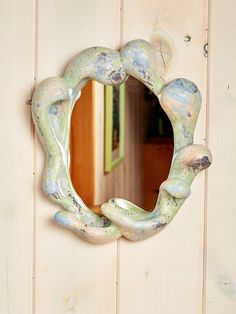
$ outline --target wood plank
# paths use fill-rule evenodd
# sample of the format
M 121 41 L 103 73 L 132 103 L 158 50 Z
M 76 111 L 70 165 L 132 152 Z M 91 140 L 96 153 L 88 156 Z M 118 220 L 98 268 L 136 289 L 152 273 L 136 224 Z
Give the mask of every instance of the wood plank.
M 132 243 L 125 240 L 120 241 L 119 261 L 120 265 L 118 282 L 119 294 L 119 313 L 126 314 L 135 313 L 140 314 L 144 313 L 153 314 L 200 314 L 202 309 L 203 257 L 204 211 L 204 174 L 200 174 L 193 183 L 191 195 L 168 228 L 154 237 L 142 242 Z M 202 48 L 205 42 L 204 3 L 196 0 L 190 1 L 185 0 L 177 1 L 158 1 L 152 0 L 148 1 L 140 0 L 135 1 L 135 7 L 132 0 L 124 0 L 124 42 L 137 38 L 143 38 L 149 40 L 155 38 L 158 28 L 164 30 L 173 38 L 175 48 L 175 66 L 166 77 L 168 80 L 179 77 L 185 77 L 195 82 L 199 87 L 203 96 L 203 106 L 196 130 L 195 143 L 204 143 L 205 133 L 205 87 L 206 61 L 202 52 Z M 184 38 L 189 33 L 193 39 L 188 43 L 184 42 Z
M 116 242 L 105 245 L 91 245 L 80 240 L 76 235 L 56 225 L 53 221 L 53 215 L 59 208 L 46 199 L 41 190 L 44 156 L 42 147 L 37 143 L 37 174 L 36 201 L 37 215 L 36 238 L 36 293 L 35 314 L 74 313 L 86 314 L 91 313 L 101 314 L 108 313 L 115 313 L 116 309 L 116 253 L 117 247 Z M 117 39 L 119 35 L 119 0 L 102 0 L 98 2 L 77 0 L 66 1 L 40 0 L 38 16 L 38 82 L 47 77 L 61 75 L 69 59 L 83 49 L 96 45 L 117 48 Z
M 0 208 L 0 293 L 0 313 L 5 314 L 15 313 L 32 314 L 32 267 L 33 253 L 32 246 L 33 232 L 32 228 L 33 222 L 33 136 L 30 107 L 26 102 L 30 100 L 34 82 L 34 9 L 33 2 L 29 0 L 15 1 L 2 0 L 1 4 L 0 17 L 0 37 L 1 43 L 0 58 L 1 62 L 0 81 L 1 104 L 0 125 L 0 162 L 1 174 L 0 189 L 1 193 Z
M 209 170 L 208 180 L 207 221 L 207 236 L 206 240 L 207 248 L 206 295 L 205 314 L 219 314 L 223 313 L 232 314 L 236 312 L 236 255 L 235 251 L 236 235 L 235 229 L 236 213 L 235 201 L 233 196 L 235 192 L 235 181 L 236 171 L 235 162 L 236 158 L 235 129 L 235 124 L 236 108 L 235 104 L 236 94 L 236 80 L 235 76 L 236 62 L 236 45 L 232 39 L 234 35 L 236 26 L 235 12 L 236 8 L 236 1 L 230 0 L 225 3 L 219 0 L 211 1 L 210 12 L 209 72 L 209 147 L 211 148 L 213 156 L 213 165 Z

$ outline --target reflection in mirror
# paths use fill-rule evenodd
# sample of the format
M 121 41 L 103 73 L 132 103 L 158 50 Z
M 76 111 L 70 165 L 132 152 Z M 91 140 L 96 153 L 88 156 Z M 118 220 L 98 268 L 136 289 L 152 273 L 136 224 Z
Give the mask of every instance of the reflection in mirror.
M 95 176 L 94 155 L 95 157 L 94 148 L 94 128 L 93 130 L 94 122 L 94 92 L 93 83 L 91 80 L 82 90 L 80 98 L 76 103 L 73 110 L 71 121 L 70 146 L 70 170 L 72 183 L 77 193 L 83 200 L 87 206 L 91 208 L 94 204 L 95 186 Z
M 131 77 L 125 82 L 124 121 L 125 128 L 124 145 L 124 159 L 119 163 L 109 172 L 105 172 L 105 156 L 106 152 L 105 141 L 107 134 L 104 133 L 107 118 L 104 87 L 98 83 L 93 81 L 89 82 L 83 90 L 80 98 L 77 102 L 73 111 L 71 124 L 71 176 L 74 187 L 76 191 L 90 208 L 99 213 L 101 204 L 114 197 L 124 198 L 136 204 L 146 210 L 152 210 L 156 203 L 160 185 L 167 177 L 171 163 L 173 151 L 173 137 L 171 124 L 166 114 L 162 109 L 158 99 L 150 90 L 137 80 Z M 104 120 L 95 119 L 95 113 L 104 117 Z M 95 140 L 100 143 L 96 146 L 95 152 Z M 99 125 L 95 122 L 99 120 Z

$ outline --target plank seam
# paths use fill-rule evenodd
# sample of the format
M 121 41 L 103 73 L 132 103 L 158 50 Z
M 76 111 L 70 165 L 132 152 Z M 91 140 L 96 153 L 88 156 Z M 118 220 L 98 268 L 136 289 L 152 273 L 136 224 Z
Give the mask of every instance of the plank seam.
M 206 293 L 207 261 L 207 251 L 208 229 L 208 170 L 206 170 L 205 175 L 204 182 L 205 180 L 204 189 L 204 232 L 203 237 L 204 241 L 203 246 L 203 272 L 202 293 L 202 314 L 206 314 Z M 205 138 L 207 148 L 209 145 L 209 125 L 210 103 L 210 55 L 208 52 L 207 62 L 206 86 L 206 112 L 205 110 L 206 119 Z M 206 8 L 207 12 L 207 33 L 208 51 L 209 51 L 210 42 L 211 36 L 211 0 L 207 0 Z
M 120 298 L 120 243 L 121 239 L 117 240 L 117 253 L 116 270 L 116 314 L 119 314 L 120 312 L 120 302 L 119 304 Z
M 119 314 L 120 312 L 120 243 L 121 239 L 117 240 L 117 254 L 116 273 L 116 314 Z M 120 39 L 119 37 L 120 43 L 120 47 L 123 46 L 123 35 L 124 27 L 123 29 L 124 21 L 124 0 L 120 0 Z
M 34 176 L 33 181 L 33 244 L 32 242 L 33 247 L 32 252 L 33 257 L 32 258 L 32 269 L 33 273 L 32 282 L 33 280 L 32 289 L 32 314 L 36 314 L 36 229 L 37 223 L 36 218 L 37 220 L 36 211 L 36 184 L 37 184 L 36 180 L 37 158 L 37 142 L 35 129 L 34 127 L 34 132 L 33 153 L 33 165 L 34 173 L 33 171 Z M 36 87 L 37 80 L 38 76 L 38 7 L 39 5 L 38 0 L 34 0 L 34 87 Z

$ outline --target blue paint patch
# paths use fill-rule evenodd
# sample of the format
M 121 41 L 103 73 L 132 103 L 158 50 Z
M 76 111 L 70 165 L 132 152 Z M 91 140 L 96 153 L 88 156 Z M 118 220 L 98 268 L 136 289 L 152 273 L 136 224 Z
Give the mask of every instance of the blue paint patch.
M 196 85 L 192 82 L 188 80 L 180 78 L 175 80 L 173 85 L 187 91 L 192 94 L 197 93 L 198 91 L 198 89 Z M 170 85 L 172 85 L 171 83 Z
M 49 110 L 50 114 L 57 115 L 58 114 L 58 110 L 56 105 L 52 105 L 50 108 L 50 112 Z
M 70 221 L 69 217 L 59 211 L 59 212 L 56 213 L 54 217 L 56 222 L 61 225 L 66 226 L 70 226 Z
M 44 190 L 47 194 L 51 195 L 50 194 L 52 195 L 59 192 L 58 184 L 55 182 L 47 181 L 47 179 L 44 183 Z
M 137 52 L 136 51 L 133 53 L 132 60 L 133 58 L 132 62 L 135 67 L 146 69 L 149 67 L 149 60 L 147 55 L 143 53 Z

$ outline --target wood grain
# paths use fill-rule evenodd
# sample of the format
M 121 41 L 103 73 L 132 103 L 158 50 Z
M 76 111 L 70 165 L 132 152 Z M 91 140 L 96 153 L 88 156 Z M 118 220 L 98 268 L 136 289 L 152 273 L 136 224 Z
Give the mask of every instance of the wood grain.
M 59 208 L 50 202 L 42 193 L 41 186 L 44 163 L 44 153 L 41 146 L 37 141 L 37 165 L 36 208 L 37 214 L 36 231 L 35 264 L 36 288 L 35 299 L 35 314 L 74 313 L 94 313 L 98 314 L 115 313 L 116 309 L 116 242 L 107 245 L 95 246 L 82 241 L 74 234 L 56 225 L 53 219 L 53 215 Z M 66 65 L 70 58 L 82 50 L 91 46 L 107 46 L 116 49 L 116 39 L 119 34 L 119 1 L 111 1 L 103 0 L 96 3 L 92 0 L 87 1 L 77 0 L 66 1 L 40 0 L 38 11 L 38 57 L 37 61 L 38 73 L 38 83 L 49 76 L 57 76 L 62 74 Z
M 235 227 L 236 217 L 236 207 L 234 198 L 236 170 L 235 163 L 236 158 L 235 125 L 236 108 L 235 104 L 236 94 L 236 80 L 235 76 L 236 62 L 236 48 L 235 44 L 232 40 L 236 26 L 236 21 L 233 13 L 236 9 L 236 4 L 234 0 L 227 1 L 227 5 L 218 0 L 211 1 L 210 12 L 209 65 L 209 125 L 208 130 L 209 146 L 214 157 L 213 166 L 209 169 L 208 178 L 208 196 L 206 203 L 208 209 L 207 214 L 207 227 L 206 248 L 207 252 L 206 287 L 205 313 L 210 314 L 219 314 L 223 313 L 232 314 L 236 312 L 236 253 L 235 249 L 236 237 Z
M 33 130 L 31 122 L 30 105 L 26 103 L 31 97 L 34 85 L 34 9 L 33 2 L 29 0 L 11 1 L 1 1 L 0 20 L 0 37 L 1 43 L 0 58 L 1 62 L 0 81 L 1 104 L 0 123 L 0 167 L 1 171 L 0 190 L 1 197 L 0 206 L 0 313 L 5 314 L 15 313 L 22 314 L 31 314 L 33 289 L 32 278 L 33 272 L 32 268 L 33 262 L 33 158 Z
M 236 148 L 234 139 L 236 110 L 235 51 L 234 37 L 236 4 L 234 0 L 229 0 L 225 3 L 219 0 L 211 1 L 210 10 L 208 83 L 206 77 L 207 60 L 203 55 L 203 46 L 207 39 L 206 1 L 190 0 L 147 0 L 126 0 L 75 0 L 65 1 L 41 0 L 34 2 L 28 0 L 10 1 L 2 0 L 0 18 L 1 57 L 0 88 L 2 100 L 0 119 L 1 156 L 0 247 L 0 314 L 91 314 L 144 314 L 234 314 L 236 310 L 236 281 L 235 226 L 236 216 L 234 194 Z M 35 70 L 38 83 L 49 76 L 61 76 L 69 59 L 81 50 L 98 45 L 118 49 L 122 38 L 125 42 L 137 38 L 151 39 L 159 29 L 164 29 L 174 41 L 174 68 L 165 76 L 169 80 L 178 77 L 186 77 L 197 83 L 203 95 L 203 104 L 196 131 L 195 142 L 205 144 L 205 133 L 214 158 L 213 164 L 208 173 L 206 187 L 203 173 L 198 177 L 192 187 L 192 195 L 167 229 L 155 237 L 135 244 L 124 240 L 105 245 L 97 246 L 85 243 L 70 232 L 55 225 L 52 216 L 59 208 L 46 199 L 41 187 L 44 164 L 44 153 L 37 136 L 34 138 L 28 102 L 34 87 Z M 104 158 L 103 143 L 104 109 L 103 86 L 94 82 L 94 108 L 87 106 L 79 108 L 89 115 L 94 109 L 94 143 L 90 142 L 86 149 L 94 149 L 94 203 L 98 205 L 114 196 L 127 198 L 136 203 L 142 202 L 140 191 L 141 177 L 138 171 L 140 164 L 140 136 L 142 112 L 138 104 L 138 95 L 131 85 L 132 103 L 126 106 L 126 160 L 109 175 L 104 176 L 103 165 Z M 83 121 L 79 126 L 88 133 L 93 131 Z M 209 90 L 209 108 L 206 108 L 206 86 Z M 82 176 L 93 175 L 92 169 L 88 167 Z M 188 34 L 192 35 L 190 42 L 186 43 L 183 38 Z M 73 149 L 80 155 L 75 143 Z M 206 266 L 204 260 L 204 251 L 206 251 Z M 121 3 L 123 15 L 119 14 Z M 93 100 L 86 97 L 85 102 Z
M 140 243 L 131 243 L 124 240 L 120 241 L 119 261 L 120 265 L 118 282 L 119 292 L 119 313 L 126 314 L 135 313 L 140 314 L 145 313 L 154 314 L 199 314 L 202 310 L 203 262 L 204 205 L 204 174 L 197 178 L 192 187 L 192 194 L 186 202 L 168 228 L 156 236 Z M 205 133 L 205 98 L 206 62 L 202 52 L 202 48 L 205 41 L 205 28 L 203 24 L 204 7 L 203 2 L 182 0 L 177 2 L 171 1 L 146 1 L 137 0 L 134 7 L 132 0 L 124 0 L 124 42 L 135 38 L 141 38 L 148 39 L 158 31 L 158 27 L 165 30 L 173 39 L 176 48 L 175 61 L 175 68 L 165 77 L 169 80 L 173 78 L 184 77 L 194 81 L 199 87 L 203 96 L 203 106 L 196 130 L 195 143 L 204 143 Z M 189 32 L 193 39 L 190 43 L 186 44 L 183 37 Z

